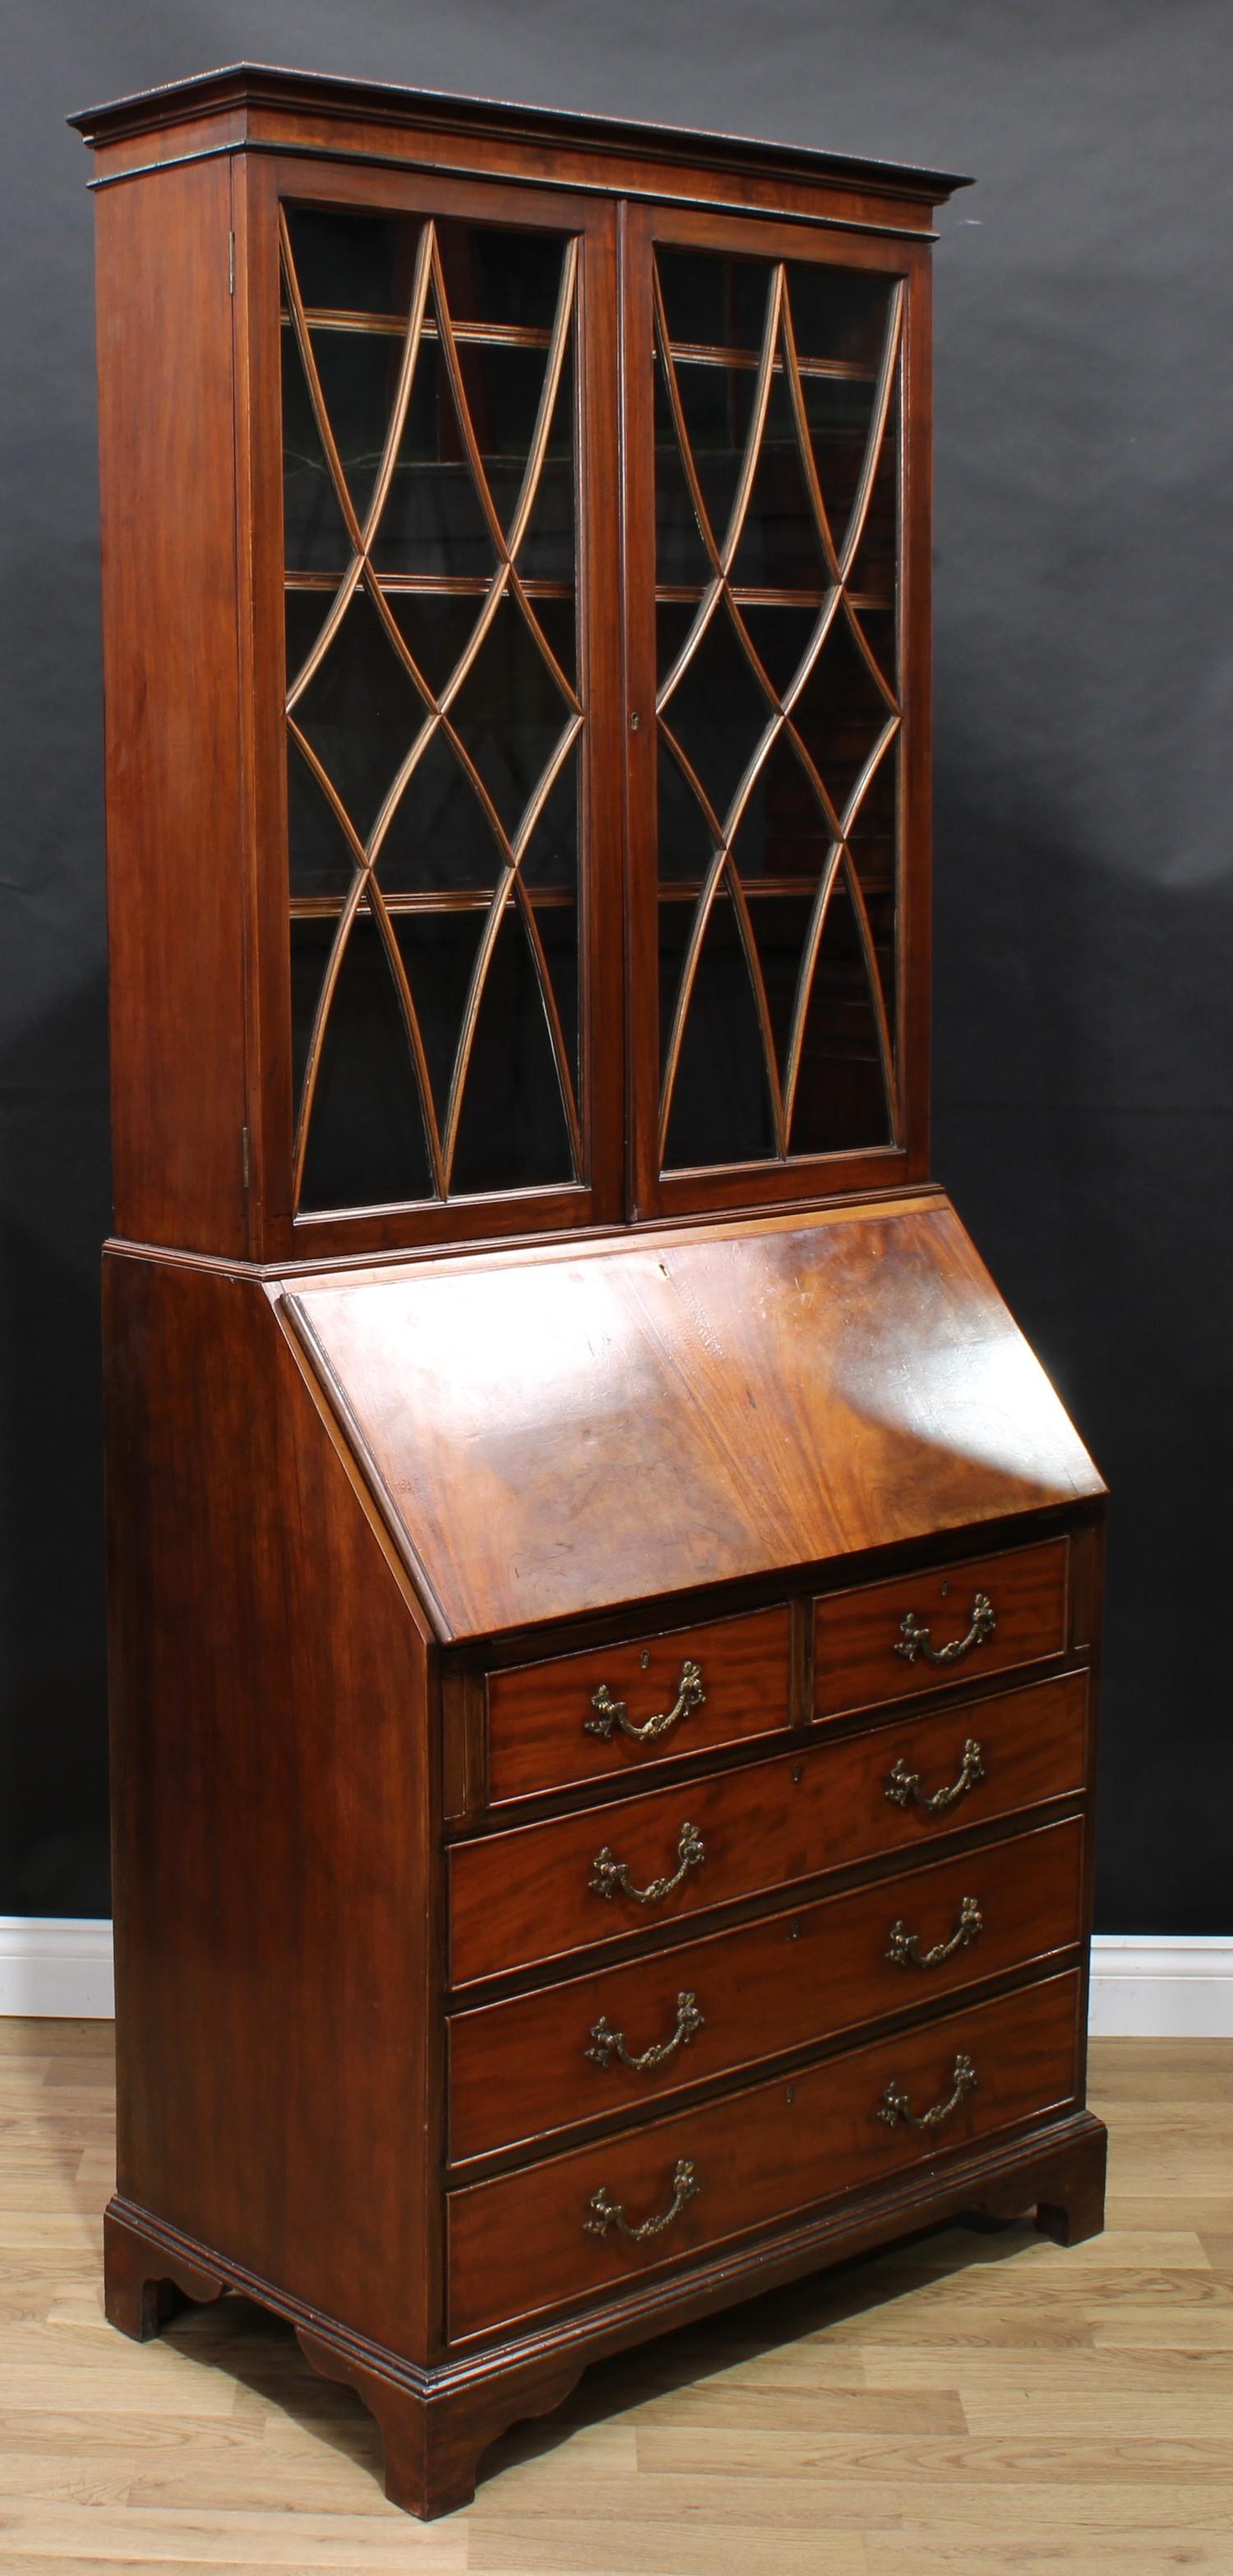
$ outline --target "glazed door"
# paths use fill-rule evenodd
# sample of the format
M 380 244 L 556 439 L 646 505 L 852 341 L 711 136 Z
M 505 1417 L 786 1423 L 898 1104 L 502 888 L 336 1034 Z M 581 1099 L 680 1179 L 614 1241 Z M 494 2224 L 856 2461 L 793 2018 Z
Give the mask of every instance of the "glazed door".
M 631 208 L 625 232 L 626 550 L 630 802 L 632 1098 L 636 1213 L 764 1205 L 914 1179 L 926 1170 L 928 381 L 926 255 L 919 245 L 797 225 Z
M 276 1249 L 300 1255 L 583 1224 L 622 1213 L 620 803 L 601 783 L 619 761 L 619 673 L 615 543 L 615 219 L 611 207 L 547 193 L 268 161 L 246 180 L 248 336 L 258 431 L 253 444 L 257 643 L 259 849 L 273 838 L 286 861 L 259 872 L 261 1003 L 274 1036 L 274 1079 L 262 1122 L 264 1197 Z M 274 707 L 268 671 L 286 672 Z

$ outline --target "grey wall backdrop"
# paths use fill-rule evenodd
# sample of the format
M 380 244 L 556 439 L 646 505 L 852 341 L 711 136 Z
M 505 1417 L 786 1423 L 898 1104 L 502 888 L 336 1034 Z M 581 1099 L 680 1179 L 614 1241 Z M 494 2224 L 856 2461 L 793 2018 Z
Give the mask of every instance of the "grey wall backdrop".
M 349 0 L 7 1 L 3 17 L 0 538 L 5 553 L 0 711 L 5 740 L 0 963 L 0 1911 L 98 1914 L 107 1910 L 97 1303 L 98 1244 L 108 1225 L 91 211 L 86 154 L 61 120 L 85 103 L 240 57 L 717 127 L 973 171 L 980 184 L 945 216 L 937 261 L 936 1164 L 1113 1486 L 1099 1920 L 1115 1931 L 1233 1930 L 1233 1736 L 1227 1611 L 1233 1238 L 1228 997 L 1233 926 L 1233 516 L 1229 508 L 1233 334 L 1233 14 L 1223 0 L 814 0 Z

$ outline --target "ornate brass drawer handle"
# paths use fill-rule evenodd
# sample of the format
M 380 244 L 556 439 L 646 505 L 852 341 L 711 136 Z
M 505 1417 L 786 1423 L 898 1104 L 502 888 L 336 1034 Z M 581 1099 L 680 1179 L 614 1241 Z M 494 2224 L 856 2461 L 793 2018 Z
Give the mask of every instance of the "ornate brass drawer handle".
M 954 2060 L 951 2095 L 919 2116 L 912 2112 L 909 2099 L 893 2079 L 885 2087 L 881 2104 L 875 2116 L 892 2130 L 900 2120 L 912 2128 L 923 2131 L 938 2129 L 977 2087 L 978 2080 L 972 2060 L 961 2052 Z
M 963 1897 L 957 1927 L 950 1938 L 922 1952 L 917 1935 L 909 1933 L 901 1918 L 891 1926 L 886 1956 L 892 1963 L 903 1966 L 912 1964 L 922 1969 L 935 1968 L 978 1938 L 985 1925 L 978 1901 L 972 1897 Z
M 704 2026 L 704 2017 L 692 1992 L 682 1991 L 677 1995 L 675 2027 L 667 2040 L 650 2046 L 638 2056 L 628 2051 L 623 2032 L 614 2029 L 606 2017 L 601 2015 L 590 2031 L 591 2045 L 585 2048 L 584 2055 L 602 2069 L 607 2069 L 614 2058 L 634 2072 L 649 2071 L 665 2063 Z
M 929 1625 L 922 1622 L 909 1610 L 901 1620 L 900 1635 L 893 1652 L 913 1664 L 920 1655 L 934 1667 L 947 1667 L 957 1662 L 982 1643 L 995 1631 L 996 1617 L 991 1601 L 985 1593 L 977 1592 L 974 1597 L 970 1625 L 966 1633 L 939 1648 L 933 1647 Z
M 606 1684 L 601 1684 L 592 1697 L 592 1706 L 596 1714 L 583 1720 L 583 1731 L 607 1741 L 618 1727 L 630 1739 L 641 1743 L 655 1740 L 667 1734 L 680 1719 L 705 1702 L 705 1695 L 699 1665 L 687 1659 L 682 1665 L 677 1698 L 671 1709 L 637 1724 L 629 1720 L 626 1702 L 612 1697 Z
M 611 1900 L 619 1890 L 640 1905 L 659 1903 L 681 1885 L 689 1871 L 700 1866 L 705 1859 L 705 1847 L 701 1836 L 693 1824 L 685 1821 L 680 1830 L 677 1846 L 678 1867 L 673 1874 L 658 1877 L 641 1890 L 633 1884 L 626 1864 L 617 1860 L 608 1846 L 603 1847 L 594 1860 L 588 1884 L 592 1891 Z
M 644 2241 L 659 2235 L 670 2227 L 690 2201 L 697 2197 L 701 2189 L 692 2160 L 681 2158 L 674 2167 L 672 2200 L 669 2209 L 634 2226 L 629 2222 L 620 2203 L 613 2201 L 605 2186 L 599 2186 L 591 2196 L 588 2206 L 589 2214 L 583 2221 L 583 2232 L 602 2239 L 611 2224 L 631 2242 Z
M 923 1792 L 920 1772 L 910 1771 L 901 1756 L 893 1765 L 886 1786 L 888 1800 L 905 1809 L 912 1798 L 929 1813 L 942 1813 L 985 1778 L 981 1744 L 975 1739 L 967 1739 L 964 1745 L 959 1774 L 953 1783 L 931 1794 Z

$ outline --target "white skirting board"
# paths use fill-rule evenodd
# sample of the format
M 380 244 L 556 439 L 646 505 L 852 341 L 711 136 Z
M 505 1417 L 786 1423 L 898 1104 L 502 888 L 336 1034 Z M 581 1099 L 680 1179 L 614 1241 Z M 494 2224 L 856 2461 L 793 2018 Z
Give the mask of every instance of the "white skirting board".
M 114 2008 L 111 1919 L 76 1919 L 30 1916 L 0 1916 L 0 2016 L 111 2018 Z
M 1097 1935 L 1093 1941 L 1089 2027 L 1094 2036 L 1233 2038 L 1233 1937 L 1147 1936 Z
M 1233 1936 L 1208 1938 L 1099 1935 L 1094 1942 L 1090 2027 L 1097 2036 L 1233 2038 Z M 113 2010 L 111 1923 L 107 1920 L 0 1916 L 0 2016 L 109 2018 Z

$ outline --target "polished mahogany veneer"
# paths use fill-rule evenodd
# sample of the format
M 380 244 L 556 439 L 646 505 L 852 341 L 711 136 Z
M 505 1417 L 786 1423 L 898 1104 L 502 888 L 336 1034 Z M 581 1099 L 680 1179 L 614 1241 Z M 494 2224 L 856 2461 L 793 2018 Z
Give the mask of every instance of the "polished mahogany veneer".
M 494 1805 L 572 1783 L 608 1779 L 656 1761 L 764 1736 L 788 1724 L 791 1698 L 791 1624 L 787 1605 L 640 1641 L 633 1641 L 493 1673 L 487 1679 L 488 1793 Z
M 897 1849 L 918 1846 L 950 1828 L 1005 1815 L 1083 1787 L 1086 1765 L 1087 1676 L 1081 1672 L 1027 1690 L 898 1720 L 836 1744 L 823 1737 L 769 1760 L 701 1777 L 537 1825 L 462 1841 L 450 1853 L 450 1968 L 456 1985 L 631 1934 L 650 1922 L 673 1921 Z
M 838 2032 L 1024 1967 L 1031 1959 L 1079 1944 L 1083 1927 L 1083 1830 L 1072 1818 L 972 1849 L 931 1866 L 752 1920 L 500 2002 L 453 2013 L 450 2022 L 450 2154 L 459 2164 L 562 2127 L 599 2121 L 769 2057 L 810 2047 L 822 2027 Z
M 931 217 L 959 180 L 851 157 L 239 66 L 89 112 L 97 224 L 115 1223 L 105 1268 L 119 2138 L 106 2241 L 107 2315 L 141 2339 L 188 2301 L 239 2291 L 290 2321 L 313 2367 L 356 2388 L 382 2427 L 387 2493 L 425 2517 L 467 2501 L 483 2449 L 515 2418 L 552 2408 L 593 2358 L 922 2225 L 1023 2213 L 1064 2243 L 1101 2225 L 1105 2133 L 1083 2106 L 1102 1483 L 928 1165 Z

